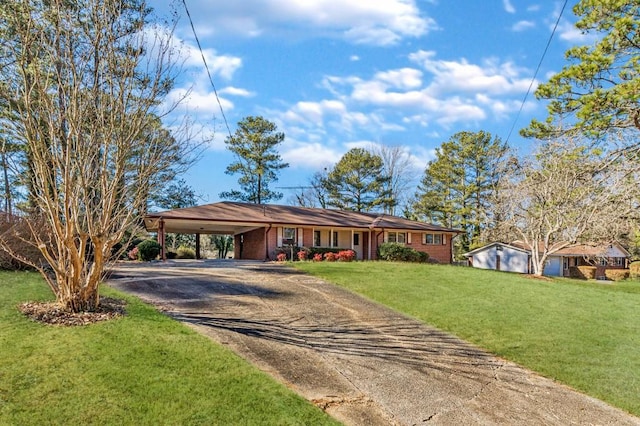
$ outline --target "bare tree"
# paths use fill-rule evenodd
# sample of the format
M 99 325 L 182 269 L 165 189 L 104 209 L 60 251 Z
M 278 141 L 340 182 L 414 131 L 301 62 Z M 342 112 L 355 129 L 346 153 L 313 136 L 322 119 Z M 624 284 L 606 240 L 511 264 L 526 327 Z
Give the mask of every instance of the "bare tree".
M 393 146 L 381 145 L 373 145 L 370 150 L 374 154 L 382 158 L 383 162 L 383 174 L 389 177 L 386 189 L 389 191 L 391 201 L 384 206 L 385 212 L 389 214 L 394 215 L 398 206 L 402 206 L 406 204 L 408 200 L 408 195 L 413 187 L 419 175 L 418 171 L 412 163 L 412 159 L 409 151 L 406 147 L 397 145 Z
M 552 254 L 564 248 L 582 244 L 610 242 L 616 239 L 625 226 L 624 219 L 630 200 L 627 185 L 632 172 L 627 161 L 619 155 L 609 156 L 602 149 L 570 140 L 544 142 L 539 148 L 533 160 L 523 163 L 509 175 L 503 178 L 496 202 L 496 214 L 501 221 L 495 230 L 505 240 L 519 238 L 531 252 L 533 274 L 542 276 L 547 258 Z
M 16 117 L 8 123 L 12 137 L 24 143 L 30 166 L 27 185 L 31 193 L 30 237 L 21 239 L 30 241 L 38 247 L 47 264 L 32 263 L 42 274 L 62 306 L 73 311 L 94 310 L 100 302 L 98 289 L 113 248 L 128 230 L 138 222 L 137 212 L 144 211 L 150 183 L 160 173 L 170 168 L 176 155 L 188 156 L 192 147 L 173 138 L 162 137 L 156 130 L 159 103 L 171 87 L 176 72 L 174 52 L 169 42 L 169 35 L 146 26 L 151 13 L 143 1 L 87 0 L 81 2 L 57 0 L 45 1 L 24 1 L 0 3 L 0 40 L 2 44 L 2 57 L 10 59 L 3 68 L 3 77 L 14 90 L 0 94 L 10 102 Z M 14 236 L 4 234 L 0 240 L 3 248 L 12 252 Z

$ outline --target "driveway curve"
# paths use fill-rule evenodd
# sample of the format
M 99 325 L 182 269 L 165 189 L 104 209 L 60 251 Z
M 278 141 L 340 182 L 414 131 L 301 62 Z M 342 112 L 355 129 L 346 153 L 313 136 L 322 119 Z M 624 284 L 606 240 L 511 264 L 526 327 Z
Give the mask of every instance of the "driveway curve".
M 281 264 L 244 261 L 171 261 L 166 263 L 134 264 L 117 264 L 107 284 L 139 297 L 232 350 L 346 424 L 354 425 L 477 424 L 614 425 L 640 425 L 640 419 L 483 351 L 450 335 L 317 278 L 306 275 Z

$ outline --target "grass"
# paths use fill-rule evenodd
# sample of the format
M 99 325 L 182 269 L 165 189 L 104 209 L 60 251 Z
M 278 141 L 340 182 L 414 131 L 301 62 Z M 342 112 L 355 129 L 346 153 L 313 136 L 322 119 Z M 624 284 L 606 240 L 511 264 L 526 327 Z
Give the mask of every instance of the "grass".
M 125 425 L 232 425 L 272 424 L 277 425 L 338 424 L 326 414 L 229 351 L 136 299 L 103 287 L 103 294 L 124 299 L 128 302 L 126 318 L 73 328 L 48 326 L 30 321 L 15 308 L 21 302 L 31 300 L 51 300 L 50 292 L 36 273 L 0 272 L 0 425 L 72 424 Z
M 640 282 L 632 281 L 610 284 L 563 279 L 545 281 L 515 274 L 443 265 L 434 265 L 373 262 L 331 263 L 295 262 L 295 266 L 301 270 L 323 278 L 456 335 L 489 351 L 623 409 L 640 417 Z

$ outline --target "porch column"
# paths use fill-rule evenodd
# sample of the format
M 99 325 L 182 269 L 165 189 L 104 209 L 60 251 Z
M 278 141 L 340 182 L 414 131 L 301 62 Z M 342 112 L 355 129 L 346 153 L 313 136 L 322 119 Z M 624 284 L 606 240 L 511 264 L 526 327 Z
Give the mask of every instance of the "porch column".
M 158 236 L 157 234 L 158 242 L 161 247 L 160 253 L 160 257 L 162 261 L 166 261 L 165 240 L 165 236 L 164 221 L 161 217 L 158 222 Z
M 201 254 L 200 239 L 200 235 L 201 234 L 197 233 L 195 235 L 195 255 L 196 259 L 201 259 Z
M 372 251 L 372 236 L 373 231 L 371 230 L 369 231 L 368 246 L 368 260 L 373 260 Z
M 351 250 L 355 251 L 354 248 L 354 231 L 352 228 L 351 233 Z
M 331 227 L 330 232 L 329 245 L 330 247 L 334 247 L 334 243 L 333 239 L 334 233 L 332 228 Z

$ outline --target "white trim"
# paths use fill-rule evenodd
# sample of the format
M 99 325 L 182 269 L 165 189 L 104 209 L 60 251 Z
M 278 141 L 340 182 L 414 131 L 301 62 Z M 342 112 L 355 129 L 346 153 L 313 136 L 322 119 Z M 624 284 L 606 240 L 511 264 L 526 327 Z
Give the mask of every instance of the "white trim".
M 283 227 L 278 227 L 277 230 L 277 247 L 282 247 L 283 241 Z
M 407 232 L 406 235 L 407 235 L 406 238 L 407 244 L 411 244 L 412 243 L 411 232 Z
M 303 247 L 304 246 L 303 233 L 303 228 L 297 228 L 298 235 L 297 236 L 297 242 L 299 247 Z

